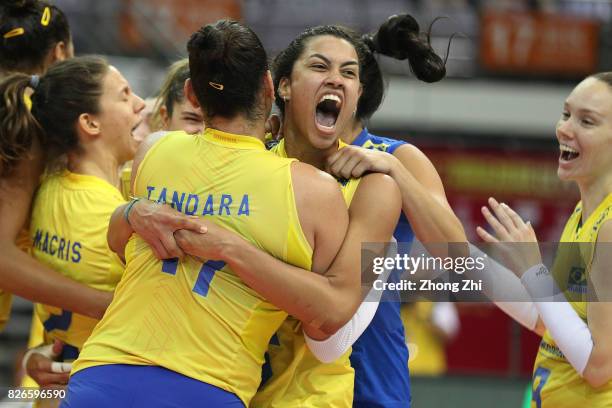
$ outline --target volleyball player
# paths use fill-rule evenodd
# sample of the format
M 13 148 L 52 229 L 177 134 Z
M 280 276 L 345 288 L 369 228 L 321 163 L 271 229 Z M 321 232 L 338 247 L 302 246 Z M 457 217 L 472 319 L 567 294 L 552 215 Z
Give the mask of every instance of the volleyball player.
M 390 175 L 399 186 L 402 196 L 402 215 L 393 235 L 398 242 L 410 244 L 415 236 L 423 243 L 465 242 L 466 238 L 460 222 L 448 204 L 440 177 L 430 161 L 417 147 L 404 141 L 370 134 L 365 123 L 377 110 L 382 100 L 384 92 L 383 78 L 375 55 L 379 54 L 401 60 L 408 59 L 412 71 L 418 79 L 429 83 L 441 80 L 445 75 L 444 63 L 420 34 L 418 21 L 408 14 L 391 16 L 375 33 L 363 36 L 367 49 L 363 78 L 364 90 L 352 127 L 342 139 L 353 146 L 340 150 L 328 159 L 327 170 L 338 177 L 359 177 L 368 172 L 379 172 Z M 355 388 L 354 407 L 405 407 L 410 405 L 409 373 L 407 364 L 408 355 L 400 313 L 400 298 L 397 292 L 386 293 L 370 325 L 354 345 L 351 357 L 351 363 L 355 370 Z M 399 275 L 395 273 L 390 276 L 390 281 L 398 281 Z M 433 244 L 433 253 L 440 250 L 441 246 Z
M 184 213 L 208 216 L 283 260 L 317 271 L 325 270 L 336 254 L 346 230 L 347 214 L 335 180 L 310 166 L 292 160 L 279 158 L 266 151 L 263 143 L 265 119 L 271 107 L 274 93 L 263 47 L 254 33 L 239 23 L 222 20 L 203 28 L 193 35 L 188 45 L 191 76 L 185 92 L 192 103 L 201 106 L 205 115 L 206 129 L 205 134 L 195 136 L 182 132 L 166 134 L 145 142 L 135 161 L 132 190 L 137 196 L 172 203 Z M 200 406 L 204 400 L 210 406 L 247 406 L 256 389 L 267 342 L 286 315 L 244 284 L 225 263 L 210 259 L 202 264 L 193 258 L 159 261 L 151 248 L 139 236 L 133 236 L 125 249 L 127 268 L 110 308 L 85 345 L 75 365 L 64 406 L 123 406 L 173 403 L 182 406 Z M 325 304 L 305 295 L 325 293 L 319 288 L 330 283 L 330 278 L 300 271 L 293 273 L 292 285 L 302 289 L 304 297 L 293 300 L 292 312 L 312 314 L 307 323 L 315 330 L 334 324 L 329 319 L 346 320 L 353 314 L 360 297 L 358 274 L 334 277 L 333 284 L 342 288 L 331 301 L 347 310 L 342 314 L 330 313 Z M 285 295 L 276 286 L 279 299 Z M 287 214 L 287 218 L 277 218 L 279 213 Z M 326 228 L 333 221 L 337 228 Z
M 24 99 L 28 105 L 31 88 L 24 86 L 20 95 L 12 94 L 12 98 L 7 97 L 8 82 L 3 82 L 0 88 L 4 96 L 0 104 L 0 305 L 0 329 L 10 313 L 10 292 L 31 300 L 49 304 L 96 318 L 102 316 L 111 298 L 110 293 L 95 290 L 67 278 L 38 262 L 23 251 L 32 244 L 27 232 L 28 221 L 32 198 L 50 151 L 62 145 L 53 134 L 44 137 L 39 128 L 19 119 L 29 114 L 25 111 L 19 111 L 17 117 L 7 111 L 9 105 L 29 109 L 17 99 Z M 23 72 L 34 75 L 30 77 L 30 85 L 35 86 L 39 81 L 39 77 L 52 63 L 72 56 L 73 50 L 68 22 L 60 9 L 46 2 L 35 0 L 7 1 L 0 6 L 0 36 L 0 68 L 6 78 L 11 72 Z M 16 139 L 15 134 L 25 135 Z
M 546 329 L 536 357 L 533 374 L 532 408 L 603 407 L 612 405 L 612 348 L 609 340 L 612 330 L 609 317 L 612 312 L 610 276 L 612 263 L 611 252 L 608 247 L 612 241 L 612 125 L 612 72 L 590 75 L 577 85 L 565 101 L 561 117 L 556 125 L 556 136 L 560 146 L 558 175 L 561 180 L 577 182 L 582 197 L 566 224 L 560 239 L 561 243 L 551 273 L 541 263 L 541 256 L 537 245 L 518 245 L 505 247 L 517 266 L 515 271 L 534 301 L 515 318 L 529 327 L 535 327 L 534 319 L 542 322 Z M 491 198 L 489 202 L 490 209 L 483 207 L 483 214 L 493 229 L 495 237 L 478 226 L 477 233 L 487 242 L 538 242 L 530 222 L 525 223 L 510 207 Z

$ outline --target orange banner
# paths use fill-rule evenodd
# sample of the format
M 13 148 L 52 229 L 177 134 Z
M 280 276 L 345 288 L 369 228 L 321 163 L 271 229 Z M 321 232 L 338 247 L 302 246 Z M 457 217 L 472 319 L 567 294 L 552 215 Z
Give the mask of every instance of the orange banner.
M 240 0 L 127 0 L 123 5 L 123 13 L 120 28 L 123 40 L 123 45 L 126 51 L 145 51 L 149 49 L 165 50 L 176 55 L 175 49 L 179 49 L 184 52 L 185 45 L 191 34 L 204 25 L 222 19 L 240 20 L 242 16 Z
M 481 18 L 481 33 L 480 56 L 483 67 L 490 71 L 522 74 L 531 73 L 570 76 L 590 74 L 597 69 L 599 22 L 567 16 L 539 13 L 487 12 Z

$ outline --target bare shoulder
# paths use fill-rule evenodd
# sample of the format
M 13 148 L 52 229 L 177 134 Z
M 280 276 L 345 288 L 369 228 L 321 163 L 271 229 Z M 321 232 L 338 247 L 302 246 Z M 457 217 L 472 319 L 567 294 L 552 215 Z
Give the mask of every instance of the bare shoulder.
M 432 166 L 431 162 L 424 152 L 414 145 L 412 144 L 403 144 L 394 151 L 393 155 L 401 161 L 406 167 L 421 166 L 424 164 Z
M 342 237 L 348 223 L 348 211 L 337 181 L 330 175 L 307 164 L 296 161 L 291 164 L 293 191 L 301 227 L 310 244 L 314 247 L 317 242 L 321 242 L 321 236 L 326 235 L 325 231 L 341 231 Z M 333 224 L 336 228 L 328 228 Z
M 306 193 L 312 200 L 328 198 L 332 198 L 335 196 L 341 196 L 340 189 L 337 181 L 329 174 L 303 162 L 294 161 L 291 165 L 292 182 L 296 193 Z
M 381 194 L 392 193 L 396 192 L 399 193 L 399 189 L 396 183 L 393 178 L 388 175 L 380 173 L 370 173 L 362 177 L 357 191 L 365 191 L 371 194 Z
M 612 243 L 612 219 L 607 219 L 609 220 L 604 221 L 599 230 L 597 241 L 599 243 Z
M 140 163 L 146 154 L 150 149 L 154 145 L 161 139 L 166 136 L 170 132 L 164 131 L 158 131 L 151 134 L 145 138 L 139 147 L 134 158 L 134 163 Z
M 130 187 L 130 191 L 133 191 L 133 187 L 134 183 L 137 173 L 138 168 L 145 157 L 147 153 L 155 144 L 170 132 L 164 131 L 159 131 L 152 133 L 146 137 L 140 145 L 135 155 L 133 160 L 131 178 Z

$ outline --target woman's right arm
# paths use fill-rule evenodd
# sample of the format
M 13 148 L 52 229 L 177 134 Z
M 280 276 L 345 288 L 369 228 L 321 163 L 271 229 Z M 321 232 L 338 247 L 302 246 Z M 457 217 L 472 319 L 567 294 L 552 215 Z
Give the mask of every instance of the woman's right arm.
M 186 253 L 204 259 L 224 260 L 234 272 L 250 287 L 270 302 L 300 320 L 305 325 L 316 328 L 326 335 L 331 335 L 346 323 L 356 311 L 361 296 L 359 268 L 338 272 L 326 273 L 343 242 L 348 227 L 348 215 L 347 208 L 335 179 L 311 166 L 296 162 L 292 166 L 292 180 L 300 224 L 307 239 L 313 249 L 312 272 L 283 262 L 247 241 L 237 234 L 210 222 L 206 224 L 209 232 L 202 234 L 196 234 L 185 231 L 178 231 L 175 236 L 179 245 Z
M 34 154 L 31 160 L 24 159 L 16 167 L 11 174 L 0 181 L 0 289 L 17 295 L 38 303 L 42 303 L 58 307 L 95 318 L 101 318 L 112 299 L 112 293 L 96 290 L 68 278 L 39 262 L 16 246 L 17 236 L 26 225 L 29 215 L 33 195 L 38 183 L 38 179 L 40 174 L 41 160 L 39 156 Z
M 306 231 L 314 231 L 313 273 L 280 261 L 243 239 L 238 235 L 213 224 L 208 225 L 208 234 L 194 234 L 180 231 L 176 234 L 177 240 L 186 253 L 205 259 L 219 259 L 225 261 L 245 283 L 269 301 L 303 322 L 304 331 L 315 340 L 322 340 L 334 334 L 352 318 L 361 302 L 361 277 L 362 267 L 369 267 L 368 259 L 362 266 L 361 248 L 362 242 L 388 242 L 399 215 L 401 201 L 397 185 L 390 177 L 379 174 L 367 175 L 361 182 L 351 205 L 348 229 L 346 207 L 335 180 L 328 175 L 308 166 L 303 174 L 299 174 L 293 179 L 302 228 Z M 385 197 L 385 205 L 371 205 L 380 201 L 381 197 Z M 366 251 L 367 256 L 380 256 L 385 255 Z M 295 167 L 305 166 L 299 162 Z

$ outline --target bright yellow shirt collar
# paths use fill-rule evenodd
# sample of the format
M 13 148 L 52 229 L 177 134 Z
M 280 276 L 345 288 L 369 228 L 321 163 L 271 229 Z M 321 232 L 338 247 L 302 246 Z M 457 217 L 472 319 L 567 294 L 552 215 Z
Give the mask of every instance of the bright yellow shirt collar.
M 221 131 L 216 129 L 206 128 L 203 134 L 204 139 L 211 142 L 234 148 L 247 149 L 253 149 L 266 150 L 264 143 L 259 139 L 253 136 L 240 135 Z
M 274 150 L 278 156 L 285 158 L 289 158 L 288 157 L 285 147 L 285 139 L 281 139 L 278 143 L 272 150 Z M 338 143 L 339 143 L 338 150 L 348 145 L 340 139 L 339 138 Z

